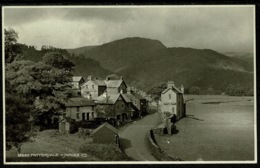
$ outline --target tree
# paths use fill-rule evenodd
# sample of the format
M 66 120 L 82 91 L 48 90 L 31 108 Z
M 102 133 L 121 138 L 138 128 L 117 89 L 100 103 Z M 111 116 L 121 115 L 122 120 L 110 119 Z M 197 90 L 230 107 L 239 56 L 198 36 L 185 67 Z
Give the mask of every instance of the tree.
M 31 127 L 32 110 L 32 106 L 28 99 L 27 99 L 21 94 L 17 94 L 14 87 L 11 79 L 15 80 L 15 76 L 19 75 L 21 74 L 15 74 L 15 70 L 22 68 L 28 67 L 32 62 L 24 62 L 24 64 L 19 64 L 22 66 L 17 66 L 15 61 L 19 59 L 21 55 L 21 49 L 17 43 L 18 35 L 13 29 L 9 28 L 8 30 L 4 29 L 5 37 L 4 35 L 5 41 L 5 63 L 6 67 L 5 71 L 7 77 L 5 80 L 5 119 L 6 149 L 9 150 L 14 146 L 18 148 L 18 152 L 22 151 L 21 150 L 21 144 L 26 141 L 30 139 L 33 134 Z M 9 66 L 12 70 L 10 72 L 8 68 Z
M 6 131 L 6 146 L 7 150 L 11 149 L 12 145 L 18 148 L 18 152 L 20 153 L 21 152 L 21 148 L 20 148 L 22 143 L 27 141 L 34 135 L 35 135 L 33 130 L 31 126 L 32 122 L 31 118 L 32 114 L 32 106 L 28 106 L 27 100 L 21 97 L 11 95 L 10 93 L 6 93 L 6 106 L 8 107 L 5 112 L 6 114 L 6 123 L 5 127 Z
M 197 86 L 194 86 L 190 88 L 189 91 L 190 94 L 200 95 L 201 93 L 201 88 Z
M 8 28 L 10 29 L 4 29 L 5 49 L 5 63 L 10 63 L 19 58 L 21 53 L 21 49 L 17 43 L 18 35 L 12 28 Z
M 48 65 L 50 65 L 56 68 L 61 69 L 68 70 L 66 71 L 71 71 L 72 69 L 75 65 L 74 63 L 66 59 L 63 58 L 65 57 L 58 52 L 48 52 L 50 53 L 46 53 L 42 60 L 42 62 Z
M 32 131 L 31 127 L 27 126 L 38 120 L 40 124 L 46 124 L 45 121 L 49 119 L 52 114 L 65 107 L 65 102 L 68 96 L 68 91 L 71 87 L 70 83 L 72 74 L 70 73 L 73 68 L 74 64 L 66 59 L 60 54 L 56 52 L 54 53 L 47 53 L 40 62 L 36 63 L 31 61 L 15 59 L 15 56 L 19 54 L 11 48 L 7 48 L 5 53 L 6 61 L 5 71 L 6 83 L 6 108 L 5 112 L 6 116 L 6 138 L 7 150 L 14 146 L 19 147 L 24 142 L 30 139 Z M 6 45 L 16 45 L 16 39 L 17 35 L 12 30 L 11 33 L 5 32 L 9 37 L 6 37 L 10 43 Z

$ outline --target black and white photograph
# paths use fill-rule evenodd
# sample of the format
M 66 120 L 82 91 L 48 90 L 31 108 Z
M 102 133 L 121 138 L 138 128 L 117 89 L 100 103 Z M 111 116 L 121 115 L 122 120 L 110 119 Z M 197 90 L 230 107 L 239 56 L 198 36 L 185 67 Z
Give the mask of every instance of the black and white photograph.
M 234 163 L 257 163 L 256 70 L 255 19 L 255 5 L 110 5 L 53 6 L 2 6 L 2 38 L 3 124 L 3 148 L 4 164 L 147 164 Z

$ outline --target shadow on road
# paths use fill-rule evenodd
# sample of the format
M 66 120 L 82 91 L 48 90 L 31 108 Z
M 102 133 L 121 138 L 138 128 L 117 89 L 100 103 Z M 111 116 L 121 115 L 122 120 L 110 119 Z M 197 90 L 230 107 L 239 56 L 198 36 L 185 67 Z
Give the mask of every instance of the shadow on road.
M 200 121 L 205 121 L 203 119 L 195 118 L 194 115 L 186 115 L 186 118 L 188 118 Z
M 120 138 L 120 147 L 124 152 L 125 150 L 126 149 L 132 147 L 131 142 L 131 141 L 125 138 Z

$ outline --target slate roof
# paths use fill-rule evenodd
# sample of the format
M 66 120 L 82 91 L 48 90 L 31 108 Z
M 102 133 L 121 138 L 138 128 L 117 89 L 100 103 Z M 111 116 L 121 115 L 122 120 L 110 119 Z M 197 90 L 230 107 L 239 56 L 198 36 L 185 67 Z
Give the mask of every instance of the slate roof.
M 174 86 L 166 88 L 163 92 L 162 90 L 162 94 L 166 93 L 167 91 L 171 89 L 172 90 L 176 93 L 182 93 L 177 87 Z
M 75 107 L 88 106 L 92 106 L 96 104 L 93 102 L 93 101 L 86 98 L 78 97 L 74 97 L 76 98 L 71 98 L 64 104 L 68 107 Z
M 125 94 L 121 94 L 123 98 L 124 98 L 127 103 L 131 103 L 132 102 L 130 98 L 129 99 L 129 95 Z
M 92 136 L 94 134 L 104 127 L 106 127 L 116 134 L 118 134 L 118 130 L 114 127 L 108 123 L 106 122 L 104 123 L 97 128 L 92 132 Z
M 73 76 L 72 79 L 73 82 L 78 82 L 84 77 L 80 76 Z
M 94 80 L 90 80 L 84 83 L 82 86 L 85 86 L 88 82 L 92 82 L 99 86 L 106 86 L 106 84 L 103 80 L 95 79 Z
M 139 99 L 145 99 L 145 98 L 138 94 L 134 92 L 133 91 L 132 95 Z
M 128 98 L 131 102 L 134 101 L 135 97 L 134 95 L 127 93 L 121 95 L 125 95 L 123 96 L 127 97 L 127 100 Z
M 119 79 L 121 80 L 111 80 L 105 81 L 105 82 L 107 86 L 107 87 L 112 88 L 116 88 L 120 86 L 122 84 L 123 80 Z
M 96 99 L 97 102 L 95 103 L 100 104 L 115 104 L 118 99 L 120 95 L 119 93 L 115 94 L 108 94 L 107 97 L 104 97 L 104 95 L 101 95 L 98 97 Z
M 95 81 L 93 82 L 100 86 L 106 86 L 106 83 L 102 80 L 96 79 L 92 80 Z

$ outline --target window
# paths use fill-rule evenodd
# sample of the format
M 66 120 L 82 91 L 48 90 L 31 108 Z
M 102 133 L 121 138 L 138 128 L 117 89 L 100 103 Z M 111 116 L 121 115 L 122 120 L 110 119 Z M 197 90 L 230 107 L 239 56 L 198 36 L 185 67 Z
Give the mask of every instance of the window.
M 124 109 L 124 104 L 122 104 L 122 109 Z
M 80 110 L 80 107 L 77 107 L 77 112 L 81 111 Z
M 94 118 L 94 112 L 92 112 L 92 118 Z
M 94 106 L 92 106 L 92 111 L 94 111 Z
M 137 101 L 135 99 L 134 104 L 137 104 Z
M 92 85 L 93 90 L 94 89 L 94 85 Z
M 88 85 L 86 85 L 85 88 L 88 89 Z
M 76 113 L 76 118 L 79 119 L 80 118 L 79 113 Z
M 169 94 L 169 99 L 171 99 L 171 94 Z

